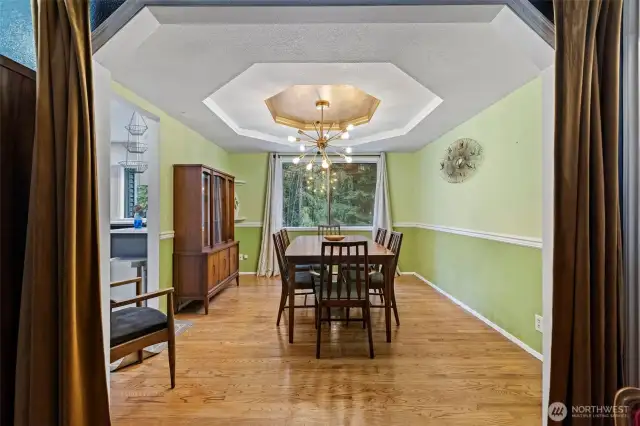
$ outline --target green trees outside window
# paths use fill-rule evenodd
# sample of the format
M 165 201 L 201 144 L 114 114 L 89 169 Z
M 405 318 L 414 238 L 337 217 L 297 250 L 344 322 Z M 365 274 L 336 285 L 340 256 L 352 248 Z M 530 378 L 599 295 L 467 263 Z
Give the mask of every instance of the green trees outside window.
M 287 227 L 314 227 L 320 224 L 338 224 L 346 226 L 371 226 L 373 221 L 373 213 L 377 173 L 377 163 L 334 163 L 327 170 L 317 166 L 311 171 L 307 171 L 303 164 L 283 163 L 283 224 Z

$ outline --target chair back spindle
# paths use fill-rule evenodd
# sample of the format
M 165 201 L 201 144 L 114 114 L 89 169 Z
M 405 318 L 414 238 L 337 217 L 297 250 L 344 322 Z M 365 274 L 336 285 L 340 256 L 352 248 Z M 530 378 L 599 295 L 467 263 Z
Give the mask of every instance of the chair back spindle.
M 334 225 L 318 225 L 317 232 L 318 232 L 318 236 L 333 235 L 340 235 L 341 233 L 340 225 L 336 224 Z
M 379 244 L 384 245 L 386 238 L 387 233 L 387 229 L 383 228 L 378 228 L 376 232 L 376 236 L 374 241 Z
M 289 247 L 290 243 L 290 240 L 287 229 L 286 228 L 282 228 L 280 231 L 280 232 L 285 249 Z

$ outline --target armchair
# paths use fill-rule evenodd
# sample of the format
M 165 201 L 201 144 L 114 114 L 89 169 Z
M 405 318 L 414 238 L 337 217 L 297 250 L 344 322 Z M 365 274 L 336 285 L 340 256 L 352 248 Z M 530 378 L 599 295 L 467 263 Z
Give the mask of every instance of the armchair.
M 136 283 L 136 297 L 119 301 L 111 300 L 111 321 L 110 358 L 111 362 L 137 351 L 138 362 L 143 362 L 143 349 L 148 346 L 163 342 L 168 342 L 169 365 L 170 372 L 171 388 L 175 388 L 175 341 L 173 288 L 142 294 L 142 277 L 135 278 L 111 283 L 111 288 L 128 284 Z M 167 295 L 167 315 L 155 309 L 142 306 L 142 301 Z M 128 307 L 123 309 L 113 310 L 115 308 L 121 307 L 135 303 L 136 307 Z

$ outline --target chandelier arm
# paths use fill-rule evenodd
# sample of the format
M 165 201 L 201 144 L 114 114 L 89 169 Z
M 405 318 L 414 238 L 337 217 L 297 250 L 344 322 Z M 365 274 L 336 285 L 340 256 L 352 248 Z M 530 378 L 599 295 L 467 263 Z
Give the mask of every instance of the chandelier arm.
M 318 138 L 320 138 L 323 136 L 320 133 L 320 132 L 317 126 L 316 122 L 313 123 L 314 127 L 314 128 L 317 134 Z
M 343 131 L 342 129 L 341 131 L 327 139 L 327 143 L 328 142 L 338 139 L 341 135 L 345 133 L 344 129 Z
M 316 139 L 310 135 L 305 132 L 301 130 L 300 130 L 297 132 L 301 135 L 308 137 L 311 141 L 315 141 Z

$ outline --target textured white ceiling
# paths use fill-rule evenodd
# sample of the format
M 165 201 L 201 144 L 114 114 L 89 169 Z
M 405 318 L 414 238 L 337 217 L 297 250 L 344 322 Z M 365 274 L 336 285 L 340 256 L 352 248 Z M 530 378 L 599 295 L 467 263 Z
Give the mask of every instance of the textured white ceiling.
M 553 62 L 553 50 L 506 7 L 488 6 L 402 6 L 398 7 L 259 8 L 243 7 L 146 7 L 95 54 L 96 59 L 111 71 L 113 78 L 221 146 L 231 151 L 290 150 L 288 146 L 239 135 L 201 102 L 256 63 L 390 63 L 444 100 L 441 105 L 405 135 L 366 143 L 358 147 L 360 151 L 415 150 L 435 139 L 537 76 Z M 373 88 L 389 86 L 381 74 L 371 82 Z M 250 107 L 243 122 L 251 122 L 252 116 Z M 247 96 L 247 102 L 254 102 L 262 95 Z M 321 81 L 309 81 L 305 84 L 321 84 Z

